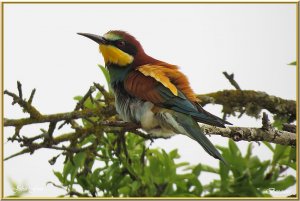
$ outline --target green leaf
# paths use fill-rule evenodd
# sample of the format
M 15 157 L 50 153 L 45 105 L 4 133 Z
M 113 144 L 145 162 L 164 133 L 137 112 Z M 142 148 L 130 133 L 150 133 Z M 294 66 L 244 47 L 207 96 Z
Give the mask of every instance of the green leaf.
M 288 166 L 295 170 L 296 170 L 297 167 L 295 162 L 293 163 L 288 164 Z
M 130 187 L 128 186 L 123 186 L 125 187 L 121 187 L 118 191 L 119 193 L 125 196 L 127 195 L 127 197 L 130 191 Z
M 274 118 L 274 123 L 273 121 L 272 125 L 279 130 L 282 130 L 283 126 L 283 124 L 288 122 L 288 117 L 284 117 L 276 115 L 272 118 Z
M 292 161 L 296 161 L 296 148 L 295 147 L 291 147 L 290 152 L 289 159 Z
M 94 185 L 98 184 L 99 180 L 100 172 L 104 170 L 105 168 L 106 167 L 102 168 L 98 168 L 94 170 L 91 176 L 91 181 Z
M 76 96 L 72 99 L 79 101 L 84 97 L 81 96 Z
M 195 166 L 192 171 L 193 174 L 198 177 L 199 176 L 201 172 L 202 166 L 203 165 L 199 164 Z
M 95 106 L 91 100 L 90 97 L 86 99 L 84 103 L 84 106 L 90 109 L 95 108 Z
M 288 157 L 288 161 L 287 161 L 286 165 L 294 169 L 295 171 L 296 169 L 296 148 L 290 147 L 290 152 Z
M 207 172 L 218 174 L 219 174 L 219 170 L 218 169 L 208 165 L 201 164 L 201 170 Z
M 89 135 L 88 137 L 84 138 L 84 139 L 80 144 L 79 142 L 80 146 L 82 146 L 88 143 L 93 143 L 95 141 L 96 137 L 95 135 Z
M 276 164 L 284 154 L 284 153 L 286 150 L 287 149 L 290 147 L 286 146 L 285 146 L 277 144 L 275 147 L 274 153 L 273 157 L 272 164 Z
M 63 185 L 65 184 L 65 181 L 62 174 L 61 173 L 57 171 L 53 171 L 54 174 Z
M 93 189 L 92 184 L 91 186 L 90 178 L 86 176 L 80 175 L 82 176 L 77 177 L 77 181 L 80 186 L 85 190 L 89 190 Z
M 295 171 L 296 169 L 296 149 L 289 146 L 288 145 L 282 154 L 281 154 L 280 158 L 279 158 L 277 163 L 281 165 L 285 165 L 290 167 L 294 169 Z
M 245 158 L 248 162 L 252 154 L 252 150 L 253 146 L 252 148 L 252 142 L 248 144 L 247 150 Z
M 170 152 L 169 153 L 169 157 L 172 159 L 176 159 L 180 157 L 179 153 L 178 155 L 178 151 L 179 150 L 175 149 Z
M 248 167 L 251 168 L 255 168 L 260 166 L 261 164 L 261 162 L 257 156 L 254 156 L 250 158 L 248 162 Z
M 76 154 L 74 158 L 74 160 L 75 166 L 79 167 L 83 166 L 86 156 L 86 152 L 80 152 Z
M 179 163 L 175 165 L 176 167 L 177 168 L 185 166 L 188 166 L 189 164 L 189 162 L 182 162 L 180 163 Z
M 294 176 L 288 175 L 290 176 L 288 176 L 281 180 L 273 182 L 270 185 L 270 187 L 276 189 L 274 190 L 279 190 L 281 191 L 286 189 L 290 187 L 291 186 L 293 186 L 296 182 L 296 180 Z
M 231 139 L 229 139 L 229 147 L 231 154 L 232 154 L 236 157 L 238 157 L 235 159 L 241 159 L 242 157 L 242 155 L 238 147 L 235 142 Z
M 86 157 L 86 153 L 84 152 L 79 152 L 81 153 L 77 153 L 73 158 L 74 164 L 74 166 L 70 160 L 68 160 L 64 167 L 63 172 L 63 174 L 62 174 L 65 181 L 67 180 L 68 175 L 70 175 L 71 176 L 70 181 L 70 185 L 72 186 L 74 182 L 75 177 L 79 168 L 83 166 Z
M 228 184 L 229 174 L 229 167 L 227 165 L 223 164 L 224 163 L 220 161 L 219 164 L 220 168 L 220 172 L 219 170 L 220 174 L 221 184 L 221 189 L 223 190 L 227 190 L 228 188 L 229 182 Z
M 72 172 L 73 172 L 74 168 L 75 168 L 72 164 L 70 160 L 68 160 L 66 164 L 64 166 L 63 171 L 63 175 L 62 173 L 64 180 L 66 180 L 68 175 Z
M 110 93 L 112 90 L 110 84 L 110 76 L 108 70 L 103 66 L 99 64 L 98 65 L 98 66 L 101 70 L 106 80 L 109 90 Z
M 273 152 L 274 152 L 274 148 L 273 147 L 269 142 L 263 141 L 263 145 L 264 144 Z
M 135 182 L 132 182 L 131 186 L 130 184 L 132 192 L 136 192 L 139 188 L 140 187 L 140 183 L 137 181 L 133 181 Z
M 264 186 L 265 180 L 268 184 L 269 181 L 266 181 L 265 177 L 265 173 L 270 164 L 270 162 L 268 161 L 263 161 L 258 167 L 257 165 L 255 169 L 251 169 L 252 181 L 256 186 Z
M 200 196 L 203 190 L 203 186 L 202 185 L 198 179 L 197 175 L 196 177 L 195 175 L 193 178 L 188 181 L 188 190 L 192 187 L 194 186 L 195 187 L 194 190 L 193 190 L 189 192 L 194 193 L 194 196 Z
M 246 167 L 244 158 L 243 158 L 241 153 L 238 147 L 235 142 L 231 139 L 229 139 L 228 144 L 229 144 L 230 156 L 229 156 L 231 160 L 229 161 L 228 161 L 234 168 L 236 170 L 240 173 L 237 174 L 241 174 L 244 171 Z
M 297 62 L 295 61 L 292 62 L 287 65 L 292 65 L 296 66 L 297 64 Z

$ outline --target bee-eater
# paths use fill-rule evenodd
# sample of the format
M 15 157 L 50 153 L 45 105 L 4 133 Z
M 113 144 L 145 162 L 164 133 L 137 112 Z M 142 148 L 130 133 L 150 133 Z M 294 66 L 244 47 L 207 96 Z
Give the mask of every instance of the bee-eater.
M 110 83 L 115 95 L 116 110 L 124 121 L 140 124 L 143 129 L 152 136 L 159 136 L 167 138 L 175 134 L 183 134 L 197 141 L 204 149 L 208 153 L 212 156 L 226 163 L 218 151 L 205 135 L 197 123 L 198 122 L 220 127 L 225 127 L 224 124 L 231 124 L 204 110 L 199 103 L 197 97 L 191 88 L 188 79 L 184 74 L 180 72 L 177 66 L 156 59 L 146 54 L 138 40 L 127 32 L 117 30 L 108 32 L 102 36 L 86 33 L 77 33 L 99 43 L 99 49 L 105 61 L 105 65 L 109 72 L 111 81 Z

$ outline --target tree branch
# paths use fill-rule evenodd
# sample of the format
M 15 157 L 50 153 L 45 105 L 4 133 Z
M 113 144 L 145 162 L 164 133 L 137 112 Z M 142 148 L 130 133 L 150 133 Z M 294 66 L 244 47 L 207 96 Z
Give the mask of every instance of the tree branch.
M 247 115 L 252 116 L 259 118 L 259 115 L 262 109 L 266 109 L 271 113 L 278 116 L 287 118 L 288 122 L 292 122 L 296 120 L 296 101 L 292 100 L 286 100 L 279 97 L 273 96 L 263 92 L 251 90 L 224 90 L 219 92 L 210 93 L 202 95 L 198 95 L 199 100 L 200 99 L 202 106 L 212 103 L 216 104 L 223 105 L 223 113 L 225 108 L 227 114 L 231 114 L 235 115 L 235 112 L 241 112 L 245 111 Z
M 12 126 L 16 127 L 17 126 L 21 126 L 39 123 L 45 123 L 55 121 L 61 121 L 65 120 L 66 121 L 73 120 L 81 118 L 93 117 L 102 116 L 112 116 L 117 114 L 114 107 L 103 107 L 103 108 L 91 109 L 85 109 L 83 110 L 70 112 L 53 114 L 47 115 L 41 115 L 39 119 L 26 118 L 16 119 L 9 119 L 5 118 L 4 121 L 4 126 L 7 127 Z
M 54 146 L 49 146 L 49 144 L 56 145 L 62 142 L 69 141 L 80 138 L 84 138 L 91 134 L 98 132 L 100 130 L 110 133 L 119 133 L 130 132 L 143 138 L 147 140 L 152 140 L 153 138 L 149 135 L 143 133 L 138 130 L 140 126 L 133 123 L 118 121 L 105 121 L 99 123 L 96 127 L 86 128 L 81 129 L 75 132 L 67 133 L 56 137 L 50 142 L 37 143 L 33 143 L 23 150 L 4 159 L 7 160 L 20 155 L 27 153 L 32 153 L 36 150 L 43 148 L 52 149 L 63 150 L 67 150 L 76 153 L 80 151 L 76 149 L 62 148 Z M 292 146 L 296 146 L 296 134 L 290 132 L 277 130 L 273 128 L 266 129 L 264 125 L 260 128 L 236 127 L 219 128 L 217 127 L 204 124 L 200 124 L 201 129 L 203 130 L 204 134 L 211 135 L 219 135 L 225 137 L 230 138 L 236 141 L 264 141 L 277 144 Z M 114 129 L 111 127 L 119 127 L 119 129 Z M 164 138 L 162 137 L 154 137 L 157 138 Z
M 79 141 L 84 139 L 91 134 L 96 134 L 97 137 L 101 137 L 104 133 L 112 133 L 116 134 L 130 132 L 147 140 L 152 140 L 152 137 L 139 130 L 141 126 L 132 123 L 117 121 L 115 107 L 114 109 L 113 98 L 101 85 L 94 83 L 94 88 L 90 88 L 82 100 L 78 102 L 73 112 L 45 115 L 41 113 L 34 107 L 31 104 L 35 92 L 35 88 L 31 93 L 29 101 L 23 100 L 22 85 L 18 81 L 18 91 L 19 95 L 6 91 L 3 93 L 13 98 L 13 104 L 16 103 L 25 111 L 30 114 L 30 118 L 12 119 L 4 118 L 4 127 L 12 126 L 15 127 L 15 135 L 7 140 L 12 141 L 17 140 L 21 147 L 26 147 L 26 148 L 4 159 L 7 160 L 26 153 L 32 154 L 35 151 L 42 148 L 53 149 L 64 151 L 72 157 L 72 153 L 76 153 L 83 150 L 77 149 L 75 145 Z M 258 107 L 258 110 L 265 109 L 277 115 L 287 115 L 292 120 L 296 115 L 296 105 L 295 101 L 282 99 L 278 97 L 272 96 L 265 93 L 247 90 L 226 90 L 203 95 L 198 95 L 203 105 L 213 103 L 220 104 L 227 108 L 227 114 L 231 114 L 236 111 L 242 108 L 246 113 L 250 113 L 249 105 Z M 244 140 L 247 141 L 265 141 L 277 144 L 295 146 L 296 143 L 295 125 L 284 125 L 285 131 L 280 131 L 273 128 L 270 123 L 265 113 L 262 120 L 263 124 L 262 128 L 229 127 L 225 128 L 219 128 L 203 124 L 200 125 L 205 134 L 211 135 L 212 134 L 230 138 L 236 141 Z M 43 133 L 30 138 L 24 136 L 20 136 L 20 131 L 24 126 L 38 123 L 49 123 L 48 131 L 42 130 Z M 97 105 L 94 109 L 90 109 L 83 107 L 85 99 L 89 98 L 93 99 L 91 94 L 95 91 L 95 87 L 99 92 L 103 94 L 106 105 L 101 104 Z M 70 122 L 75 132 L 61 134 L 55 137 L 52 136 L 57 124 L 59 121 Z M 77 119 L 88 119 L 90 117 L 100 117 L 92 122 L 92 126 L 88 127 L 79 126 L 75 121 Z M 56 146 L 63 142 L 70 142 L 70 147 Z M 40 139 L 40 143 L 35 142 Z
M 296 102 L 292 100 L 287 100 L 274 96 L 269 95 L 263 92 L 259 92 L 250 90 L 244 90 L 240 91 L 236 90 L 226 90 L 202 95 L 198 95 L 199 100 L 200 99 L 203 106 L 207 104 L 215 104 L 224 105 L 227 107 L 231 108 L 231 113 L 239 111 L 240 108 L 247 108 L 248 115 L 253 116 L 252 112 L 257 109 L 261 110 L 266 109 L 270 112 L 277 115 L 287 115 L 291 121 L 294 121 L 296 117 Z M 113 106 L 106 107 L 93 109 L 84 109 L 79 111 L 75 111 L 64 113 L 53 114 L 47 115 L 41 115 L 38 119 L 28 118 L 14 119 L 10 119 L 4 118 L 4 127 L 11 126 L 22 126 L 32 124 L 49 122 L 54 121 L 72 120 L 87 117 L 91 117 L 104 116 L 108 115 L 112 116 L 117 114 Z M 256 105 L 256 109 L 250 107 Z M 14 94 L 13 97 L 17 95 Z
M 265 130 L 261 128 L 236 127 L 219 128 L 210 126 L 208 125 L 202 125 L 201 127 L 204 131 L 205 134 L 221 135 L 221 136 L 230 138 L 236 141 L 264 141 L 277 144 L 293 146 L 296 146 L 296 134 L 285 131 L 275 130 Z

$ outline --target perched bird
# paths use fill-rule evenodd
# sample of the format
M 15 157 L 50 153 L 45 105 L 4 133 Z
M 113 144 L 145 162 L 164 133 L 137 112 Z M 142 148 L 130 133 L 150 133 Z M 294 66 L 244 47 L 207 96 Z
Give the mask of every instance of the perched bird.
M 98 43 L 111 79 L 111 86 L 114 91 L 116 104 L 116 110 L 124 121 L 133 122 L 141 125 L 144 130 L 153 136 L 169 137 L 175 134 L 183 134 L 197 141 L 204 149 L 208 153 L 212 156 L 226 163 L 218 151 L 201 130 L 197 122 L 199 122 L 220 127 L 225 127 L 224 124 L 231 124 L 204 110 L 199 103 L 199 101 L 190 86 L 187 78 L 184 74 L 180 72 L 177 66 L 156 59 L 146 54 L 140 43 L 135 37 L 124 31 L 115 30 L 108 32 L 102 36 L 86 33 L 77 33 Z

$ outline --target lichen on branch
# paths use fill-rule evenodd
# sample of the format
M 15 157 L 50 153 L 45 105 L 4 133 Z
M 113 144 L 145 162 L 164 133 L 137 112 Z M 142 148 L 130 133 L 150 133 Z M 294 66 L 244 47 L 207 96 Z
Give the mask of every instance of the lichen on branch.
M 207 104 L 218 104 L 223 106 L 223 112 L 230 114 L 235 115 L 235 112 L 245 112 L 247 115 L 259 118 L 262 109 L 265 109 L 276 116 L 286 118 L 289 123 L 290 123 L 296 120 L 296 101 L 292 100 L 286 100 L 279 97 L 273 96 L 263 92 L 251 90 L 222 90 L 224 91 L 219 91 L 202 95 L 198 95 L 199 100 L 200 99 L 203 106 Z

